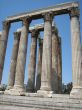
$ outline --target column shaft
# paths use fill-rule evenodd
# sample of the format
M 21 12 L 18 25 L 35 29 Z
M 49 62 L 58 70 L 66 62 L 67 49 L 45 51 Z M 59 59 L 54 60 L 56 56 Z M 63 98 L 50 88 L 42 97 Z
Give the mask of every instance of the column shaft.
M 14 90 L 18 92 L 17 93 L 23 92 L 24 90 L 24 79 L 25 67 L 26 59 L 27 47 L 28 35 L 29 27 L 29 23 L 26 18 L 24 19 L 23 20 L 23 27 L 22 27 L 20 40 L 19 47 L 18 56 L 17 60 L 16 73 L 15 79 Z M 20 95 L 19 93 L 18 95 Z
M 38 40 L 39 42 L 38 55 L 38 59 L 37 70 L 36 83 L 36 90 L 40 90 L 41 82 L 41 78 L 42 66 L 42 59 L 43 47 L 43 40 L 39 38 Z
M 3 28 L 2 35 L 0 39 L 0 51 L 1 49 L 0 54 L 0 83 L 1 85 L 2 75 L 4 64 L 5 56 L 7 44 L 8 38 L 9 29 L 10 25 L 8 22 L 3 22 Z
M 58 37 L 58 93 L 62 93 L 62 56 L 61 43 L 61 39 L 62 38 Z
M 37 44 L 37 40 L 38 34 L 36 30 L 33 30 L 31 34 L 32 38 L 31 44 L 30 57 L 30 62 L 28 68 L 28 76 L 27 89 L 28 92 L 34 92 L 35 88 L 35 77 L 36 63 L 36 56 Z
M 51 57 L 52 53 L 51 55 L 52 50 L 51 46 L 52 48 L 52 14 L 50 13 L 46 13 L 44 16 L 44 33 L 43 48 L 42 63 L 42 67 L 41 82 L 41 86 L 40 91 L 43 92 L 41 91 L 49 93 L 52 91 L 51 86 L 51 76 L 52 70 L 51 72 L 52 68 L 52 55 Z
M 1 31 L 0 34 L 0 38 L 1 40 L 2 33 Z
M 11 61 L 10 70 L 8 84 L 7 89 L 11 89 L 14 85 L 15 79 L 15 75 L 16 69 L 17 59 L 19 46 L 20 34 L 19 32 L 15 32 L 14 35 L 14 43 L 12 53 Z
M 52 75 L 51 73 L 52 77 L 52 90 L 56 93 L 58 93 L 58 45 L 59 47 L 58 42 L 59 38 L 58 37 L 58 33 L 56 27 L 53 27 L 52 30 Z
M 2 74 L 0 76 L 0 84 L 1 84 Z M 2 32 L 0 32 L 0 40 L 2 36 Z M 0 41 L 0 48 L 1 46 L 1 39 Z M 1 89 L 1 85 L 0 86 Z
M 82 73 L 81 68 L 82 64 L 81 53 L 81 46 L 80 33 L 80 29 L 79 14 L 79 10 L 77 9 L 72 9 L 71 12 L 71 37 L 72 51 L 72 67 L 73 81 L 73 88 L 71 92 L 71 97 L 73 97 L 73 96 L 78 98 L 82 98 Z

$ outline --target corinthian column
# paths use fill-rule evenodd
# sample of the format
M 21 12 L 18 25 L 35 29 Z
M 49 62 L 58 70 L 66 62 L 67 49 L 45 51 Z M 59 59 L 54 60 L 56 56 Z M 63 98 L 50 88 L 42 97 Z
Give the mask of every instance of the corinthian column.
M 5 56 L 7 44 L 8 39 L 8 35 L 10 26 L 9 22 L 4 21 L 3 24 L 3 28 L 2 35 L 0 39 L 0 51 L 1 49 L 0 54 L 0 83 L 1 85 L 2 75 L 4 64 Z
M 36 90 L 40 90 L 41 82 L 41 78 L 42 66 L 42 59 L 43 47 L 43 39 L 39 38 L 38 40 L 39 44 L 38 55 L 38 59 L 37 70 L 36 83 Z
M 0 39 L 2 35 L 2 32 L 0 32 Z
M 58 93 L 62 93 L 62 56 L 61 43 L 61 37 L 58 37 Z
M 0 75 L 0 85 L 1 83 L 2 75 Z M 0 34 L 0 38 L 1 40 L 2 33 L 1 31 Z M 0 44 L 1 46 L 1 42 L 0 40 Z M 1 84 L 0 87 L 1 89 Z
M 62 64 L 61 51 L 61 39 L 58 35 L 58 31 L 55 25 L 53 28 L 52 26 L 52 75 L 51 73 L 52 79 L 52 89 L 55 93 L 59 94 L 57 93 L 61 93 L 62 89 Z
M 72 68 L 73 82 L 73 86 L 70 96 L 74 98 L 82 98 L 82 71 L 81 70 L 82 66 L 81 51 L 81 40 L 80 35 L 81 37 L 80 32 L 80 26 L 79 15 L 79 11 L 76 7 L 74 10 L 73 8 L 70 12 L 71 27 L 71 38 L 72 52 Z
M 52 81 L 52 90 L 56 93 L 58 93 L 58 45 L 59 47 L 58 42 L 59 38 L 58 35 L 58 31 L 56 27 L 54 26 L 52 29 L 52 75 L 51 73 Z
M 20 33 L 19 32 L 15 32 L 14 35 L 14 43 L 12 53 L 11 61 L 10 70 L 8 84 L 7 89 L 11 89 L 14 85 L 15 78 L 16 66 L 18 53 L 19 43 L 20 37 Z
M 31 34 L 32 38 L 31 44 L 30 57 L 30 62 L 28 68 L 28 76 L 27 89 L 28 92 L 34 92 L 35 86 L 35 77 L 36 63 L 36 54 L 37 46 L 37 42 L 38 32 L 35 30 L 33 30 Z
M 51 54 L 52 50 L 52 20 L 53 16 L 52 18 L 52 13 L 45 13 L 44 18 L 44 33 L 43 48 L 42 63 L 42 67 L 41 82 L 41 87 L 39 91 L 38 92 L 38 93 L 42 93 L 43 95 L 43 93 L 48 94 L 53 92 L 51 92 L 52 90 L 51 84 L 51 80 L 52 66 L 52 52 Z
M 24 90 L 25 92 L 24 87 L 24 81 L 25 67 L 26 59 L 27 47 L 28 35 L 29 27 L 29 23 L 28 19 L 24 18 L 23 21 L 23 26 L 21 30 L 21 34 L 20 39 L 19 48 L 17 60 L 16 73 L 15 78 L 15 82 L 14 87 L 12 91 L 12 94 L 20 95 L 24 95 Z

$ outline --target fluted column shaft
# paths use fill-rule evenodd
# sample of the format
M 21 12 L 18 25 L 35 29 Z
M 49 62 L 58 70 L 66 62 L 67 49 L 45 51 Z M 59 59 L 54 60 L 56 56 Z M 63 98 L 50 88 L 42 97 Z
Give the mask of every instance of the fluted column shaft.
M 24 80 L 25 66 L 26 60 L 27 46 L 28 36 L 29 26 L 29 22 L 25 17 L 23 20 L 23 26 L 21 30 L 21 34 L 20 39 L 19 48 L 17 61 L 16 72 L 15 80 L 14 89 L 20 92 L 24 91 Z
M 78 98 L 82 98 L 82 73 L 81 69 L 82 65 L 81 52 L 81 47 L 80 32 L 80 28 L 79 15 L 79 11 L 76 7 L 76 9 L 72 9 L 70 14 L 71 22 L 71 38 L 72 52 L 72 68 L 73 82 L 73 88 L 71 92 L 71 96 L 77 97 Z
M 2 33 L 1 31 L 0 34 L 0 38 L 1 40 Z
M 3 22 L 3 28 L 2 35 L 0 39 L 0 83 L 1 85 L 2 75 L 4 64 L 5 57 L 7 44 L 8 39 L 8 35 L 10 26 L 9 22 Z
M 0 75 L 0 85 L 1 83 L 2 75 Z M 0 32 L 0 38 L 1 40 L 2 34 L 2 32 Z M 0 45 L 1 45 L 1 41 L 0 40 Z M 1 89 L 1 84 L 0 87 Z
M 32 38 L 31 44 L 30 57 L 30 62 L 28 68 L 28 76 L 27 89 L 28 92 L 34 92 L 35 86 L 35 77 L 36 63 L 36 54 L 37 46 L 37 42 L 38 32 L 35 30 L 33 30 L 31 34 Z
M 42 67 L 41 82 L 41 86 L 40 90 L 43 91 L 47 92 L 52 91 L 51 88 L 51 80 L 52 66 L 52 55 L 51 57 L 52 53 L 51 55 L 52 49 L 52 14 L 50 13 L 46 13 L 44 16 L 44 33 L 43 48 L 42 63 Z
M 14 35 L 14 43 L 12 53 L 11 61 L 10 70 L 8 84 L 7 89 L 11 89 L 14 85 L 15 79 L 15 75 L 16 69 L 17 59 L 19 46 L 20 34 L 19 32 L 15 32 Z
M 62 93 L 62 56 L 61 43 L 61 37 L 58 37 L 58 93 Z
M 41 82 L 41 78 L 42 66 L 42 59 L 43 47 L 43 39 L 38 38 L 40 39 L 38 39 L 39 44 L 38 55 L 38 59 L 37 70 L 36 83 L 36 90 L 40 90 Z
M 59 48 L 58 41 L 59 41 L 58 32 L 55 26 L 54 28 L 53 26 L 52 31 L 52 75 L 51 73 L 52 81 L 51 79 L 52 83 L 52 90 L 56 93 L 58 93 L 58 46 Z

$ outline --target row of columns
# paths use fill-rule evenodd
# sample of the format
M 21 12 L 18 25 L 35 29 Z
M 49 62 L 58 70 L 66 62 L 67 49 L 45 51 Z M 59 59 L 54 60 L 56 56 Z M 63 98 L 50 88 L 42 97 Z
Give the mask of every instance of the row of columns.
M 31 45 L 30 60 L 29 66 L 28 69 L 28 75 L 27 90 L 29 92 L 34 92 L 35 90 L 35 89 L 37 90 L 35 91 L 40 90 L 41 82 L 41 71 L 42 67 L 41 69 L 42 65 L 42 56 L 43 44 L 43 40 L 40 38 L 38 39 L 39 43 L 38 58 L 38 67 L 37 72 L 36 83 L 36 89 L 35 87 L 35 72 L 36 66 L 35 68 L 36 64 L 36 54 L 37 44 L 37 40 L 39 33 L 37 30 L 32 30 L 31 37 L 32 35 Z M 18 51 L 19 47 L 19 43 L 21 34 L 21 32 L 15 32 L 14 35 L 14 43 L 12 55 L 11 61 L 10 72 L 9 76 L 9 80 L 7 88 L 7 90 L 9 89 L 9 90 L 13 88 L 15 79 L 16 66 L 17 60 Z M 53 46 L 55 46 L 54 40 L 52 38 Z M 55 53 L 55 48 L 53 47 L 51 48 L 54 48 L 54 50 L 52 50 L 52 54 L 53 52 Z M 53 81 L 57 79 L 53 76 L 55 75 L 51 76 L 53 77 Z M 53 86 L 52 88 L 55 88 L 55 83 L 54 81 Z M 56 27 L 54 27 L 54 35 L 56 31 L 55 30 Z M 62 86 L 62 81 L 61 84 Z M 55 91 L 54 89 L 52 90 Z M 57 43 L 56 45 L 58 45 Z M 56 69 L 55 67 L 54 69 Z M 56 86 L 58 86 L 57 84 Z M 7 91 L 5 91 L 7 92 L 9 91 Z M 58 38 L 58 35 L 57 36 Z M 56 58 L 57 60 L 57 57 Z
M 82 98 L 82 77 L 81 66 L 82 68 L 81 51 L 80 34 L 79 15 L 79 11 L 76 7 L 76 9 L 72 9 L 69 11 L 70 15 L 71 25 L 71 32 L 72 56 L 72 61 L 73 79 L 73 88 L 70 95 L 72 97 Z M 52 71 L 52 27 L 53 13 L 49 12 L 51 13 L 46 13 L 43 15 L 44 19 L 44 35 L 43 46 L 42 63 L 41 81 L 41 86 L 39 91 L 37 92 L 40 93 L 48 93 L 48 94 L 53 92 L 51 84 L 51 82 L 53 82 L 51 77 Z M 23 91 L 24 83 L 24 76 L 25 68 L 26 56 L 27 46 L 27 42 L 28 36 L 27 38 L 29 24 L 28 20 L 25 18 L 23 21 L 23 26 L 22 28 L 20 40 L 19 47 L 17 62 L 16 71 L 16 77 L 14 86 L 14 90 L 17 90 L 19 92 Z M 7 43 L 9 29 L 9 25 L 5 25 L 7 26 L 3 28 L 2 38 L 3 44 L 2 42 L 0 49 L 1 47 L 2 51 L 0 51 L 0 64 L 1 68 L 0 70 L 2 74 L 2 71 L 4 63 L 5 54 Z M 58 63 L 60 62 L 62 61 L 58 61 Z M 60 55 L 59 57 L 61 57 Z

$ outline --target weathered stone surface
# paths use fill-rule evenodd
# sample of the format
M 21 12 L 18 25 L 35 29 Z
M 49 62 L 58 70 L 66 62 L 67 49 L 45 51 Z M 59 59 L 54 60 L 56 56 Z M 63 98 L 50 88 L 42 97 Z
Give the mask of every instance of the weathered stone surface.
M 20 43 L 19 48 L 17 63 L 16 71 L 16 75 L 14 88 L 9 91 L 11 95 L 23 95 L 21 96 L 23 97 L 18 96 L 14 96 L 2 95 L 3 92 L 0 92 L 0 98 L 1 110 L 8 109 L 8 110 L 13 108 L 11 107 L 14 107 L 14 109 L 18 110 L 18 108 L 27 109 L 46 110 L 44 109 L 51 110 L 57 109 L 64 110 L 82 110 L 82 72 L 81 74 L 82 66 L 82 55 L 81 51 L 80 34 L 79 18 L 78 3 L 76 2 L 72 2 L 74 3 L 70 3 L 61 5 L 52 8 L 36 11 L 38 12 L 25 13 L 27 14 L 20 15 L 8 18 L 6 19 L 10 22 L 13 22 L 19 20 L 21 20 L 21 16 L 22 16 L 23 23 L 23 27 L 22 27 Z M 53 91 L 51 82 L 52 78 L 51 79 L 52 69 L 52 31 L 51 33 L 52 21 L 52 13 L 55 15 L 69 13 L 70 13 L 71 23 L 71 30 L 72 35 L 71 39 L 72 45 L 72 59 L 73 79 L 73 88 L 71 92 L 70 96 L 66 95 L 59 95 L 53 94 Z M 25 93 L 24 88 L 24 78 L 25 66 L 26 58 L 27 46 L 27 42 L 28 36 L 27 38 L 29 24 L 26 18 L 23 17 L 30 16 L 30 18 L 35 19 L 44 17 L 44 22 L 45 20 L 44 29 L 44 34 L 43 53 L 42 64 L 41 83 L 41 87 L 39 91 L 37 93 L 33 94 Z M 0 82 L 1 84 L 3 65 L 4 67 L 4 61 L 7 44 L 9 27 L 10 26 L 8 22 L 5 22 L 4 25 L 2 36 L 0 39 L 0 50 L 3 50 L 1 51 L 0 52 Z M 58 59 L 58 65 L 60 64 L 58 67 L 59 73 L 58 71 L 59 78 L 61 76 L 61 61 L 59 57 Z M 61 57 L 60 53 L 60 47 L 58 56 Z M 33 73 L 35 69 L 33 65 L 33 69 L 32 73 Z M 33 83 L 34 81 L 34 73 L 33 75 Z M 27 97 L 22 96 L 25 95 L 27 96 Z M 50 13 L 50 9 L 52 11 Z M 75 6 L 76 8 L 76 9 L 74 8 Z M 4 104 L 4 108 L 3 106 Z
M 43 47 L 43 39 L 39 38 L 38 41 L 39 45 L 38 54 L 38 59 L 37 70 L 36 83 L 36 91 L 39 90 L 40 90 L 41 82 L 41 78 L 42 66 L 42 59 Z
M 2 75 L 4 64 L 5 56 L 7 44 L 8 36 L 10 25 L 8 22 L 3 22 L 3 27 L 2 36 L 0 38 L 0 51 L 1 49 L 0 54 L 0 83 L 1 85 Z
M 4 94 L 4 91 L 0 91 L 0 94 Z
M 0 32 L 0 40 L 2 35 L 2 32 Z M 0 75 L 0 80 L 2 79 L 2 75 Z M 0 83 L 0 88 L 1 88 L 1 83 Z M 1 44 L 1 43 L 0 43 Z M 0 81 L 1 82 L 1 81 Z
M 69 9 L 73 8 L 77 7 L 75 8 L 79 7 L 79 3 L 77 2 L 68 2 L 70 3 L 66 3 L 60 4 L 50 7 L 42 9 L 34 10 L 36 11 L 31 12 L 27 13 L 29 12 L 23 13 L 21 15 L 21 13 L 17 15 L 11 16 L 6 18 L 6 21 L 16 22 L 16 21 L 20 20 L 20 18 L 26 17 L 30 16 L 32 20 L 33 19 L 39 19 L 43 18 L 42 15 L 43 14 L 47 13 L 48 12 L 53 12 L 54 15 L 57 15 L 69 13 Z
M 35 25 L 29 27 L 29 33 L 32 33 L 33 30 L 37 30 L 39 32 L 44 30 L 44 23 L 39 24 Z M 17 32 L 21 32 L 21 28 L 19 28 L 18 27 Z
M 51 79 L 52 86 L 52 90 L 56 93 L 58 93 L 58 46 L 59 48 L 58 39 L 59 41 L 58 33 L 55 26 L 54 28 L 53 26 L 52 31 L 52 70 L 51 77 L 52 81 Z
M 61 41 L 61 37 L 58 37 L 58 93 L 62 93 L 62 51 L 61 44 L 62 46 Z
M 12 53 L 11 61 L 10 70 L 8 83 L 7 90 L 10 89 L 14 86 L 15 78 L 16 67 L 17 61 L 18 51 L 19 47 L 20 33 L 16 32 L 14 34 L 14 43 Z
M 0 39 L 2 35 L 2 32 L 0 32 Z
M 15 97 L 8 95 L 0 95 L 0 110 L 20 110 L 18 109 L 24 110 L 28 110 L 26 109 L 31 110 L 47 110 L 45 109 L 50 110 L 81 110 L 82 108 L 82 100 L 78 99 L 79 100 L 75 99 L 70 99 L 69 95 L 64 95 L 56 94 L 58 95 L 54 94 L 53 93 L 52 98 L 43 97 L 39 97 L 35 96 L 36 97 L 31 96 L 31 95 L 27 97 L 23 96 L 13 96 Z
M 25 68 L 26 58 L 27 48 L 28 34 L 29 24 L 29 20 L 28 22 L 26 18 L 24 19 L 23 20 L 23 27 L 22 27 L 20 39 L 19 48 L 17 61 L 16 72 L 15 82 L 14 87 L 12 90 L 12 93 L 10 94 L 22 95 L 24 92 L 24 78 Z
M 80 29 L 79 14 L 79 10 L 77 9 L 72 9 L 70 15 L 71 20 L 70 18 L 71 22 L 71 39 L 72 53 L 72 70 L 73 74 L 72 72 L 73 76 L 73 88 L 71 92 L 71 97 L 77 98 L 75 97 L 80 98 L 82 98 L 82 71 L 81 70 L 82 66 L 81 51 L 81 46 L 80 33 Z
M 28 68 L 28 77 L 27 88 L 27 92 L 34 92 L 35 90 L 35 77 L 36 63 L 36 58 L 37 46 L 37 42 L 38 32 L 35 30 L 33 30 L 31 35 L 32 37 L 31 45 L 30 56 L 30 62 Z
M 52 70 L 51 72 L 52 68 L 52 58 L 51 54 L 52 48 L 51 49 L 52 45 L 52 31 L 51 33 L 52 27 L 52 14 L 50 13 L 46 13 L 44 16 L 44 35 L 43 46 L 43 50 L 42 63 L 42 67 L 41 82 L 41 87 L 39 91 L 38 92 L 38 93 L 42 92 L 42 94 L 46 92 L 48 94 L 49 92 L 50 94 L 52 90 L 51 87 L 51 74 Z
M 58 30 L 55 24 L 53 27 L 52 25 L 52 72 L 51 77 L 52 75 L 52 82 L 51 80 L 52 84 L 52 88 L 54 92 L 58 94 L 58 93 L 62 93 L 62 57 L 61 53 L 62 55 L 61 50 L 61 39 L 58 34 Z

